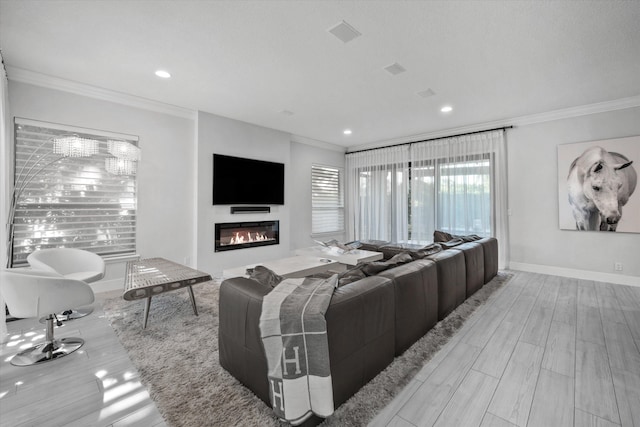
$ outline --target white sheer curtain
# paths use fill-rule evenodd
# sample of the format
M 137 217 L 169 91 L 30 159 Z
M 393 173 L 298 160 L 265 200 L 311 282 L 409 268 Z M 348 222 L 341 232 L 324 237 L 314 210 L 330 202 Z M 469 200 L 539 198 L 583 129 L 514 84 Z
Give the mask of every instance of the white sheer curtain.
M 476 234 L 482 236 L 495 236 L 499 241 L 500 268 L 506 268 L 508 257 L 508 228 L 507 219 L 506 146 L 504 138 L 504 131 L 500 130 L 411 144 L 411 240 L 421 242 L 432 241 L 434 228 L 454 234 Z
M 347 234 L 348 238 L 366 240 L 372 239 L 399 242 L 427 243 L 433 241 L 433 232 L 437 229 L 455 234 L 474 234 L 497 237 L 499 247 L 499 268 L 508 267 L 509 245 L 507 207 L 507 158 L 504 131 L 499 130 L 353 153 L 346 154 L 347 214 Z
M 12 176 L 12 169 L 10 159 L 10 150 L 8 100 L 8 82 L 1 53 L 0 54 L 0 160 L 2 179 L 2 186 L 0 189 L 0 202 L 1 220 L 0 239 L 1 243 L 0 254 L 0 258 L 3 264 L 0 268 L 5 268 L 7 260 L 7 225 L 10 195 L 11 193 L 9 183 Z M 4 342 L 8 339 L 7 332 L 5 306 L 4 299 L 0 291 L 0 343 Z
M 346 154 L 347 188 L 347 234 L 351 239 L 401 241 L 408 240 L 408 190 L 409 146 L 398 146 L 350 154 Z

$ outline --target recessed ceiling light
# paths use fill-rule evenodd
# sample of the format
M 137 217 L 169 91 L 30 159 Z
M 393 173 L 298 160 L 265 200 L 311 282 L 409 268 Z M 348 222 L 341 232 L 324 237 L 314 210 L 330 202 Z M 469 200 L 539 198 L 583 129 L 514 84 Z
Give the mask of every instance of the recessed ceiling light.
M 453 110 L 452 106 L 448 105 L 444 106 L 440 109 L 441 112 L 446 113 L 451 112 Z
M 344 135 L 350 135 L 352 134 L 352 130 L 348 129 L 345 129 L 343 132 Z
M 155 73 L 156 76 L 167 79 L 171 77 L 171 74 L 168 72 L 164 70 L 157 70 Z

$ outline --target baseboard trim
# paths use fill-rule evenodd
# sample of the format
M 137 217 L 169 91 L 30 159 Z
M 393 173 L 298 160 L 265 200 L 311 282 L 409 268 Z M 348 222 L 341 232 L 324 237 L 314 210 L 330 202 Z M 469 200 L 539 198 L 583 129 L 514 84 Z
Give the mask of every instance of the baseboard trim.
M 610 283 L 634 286 L 640 287 L 640 277 L 591 271 L 543 265 L 514 262 L 510 262 L 509 269 L 523 271 L 567 277 L 586 280 L 591 280 Z

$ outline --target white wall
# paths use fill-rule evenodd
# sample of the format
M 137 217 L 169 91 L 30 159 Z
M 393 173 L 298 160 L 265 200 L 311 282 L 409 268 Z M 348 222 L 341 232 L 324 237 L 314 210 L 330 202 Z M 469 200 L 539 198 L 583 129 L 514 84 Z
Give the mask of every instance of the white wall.
M 511 268 L 618 283 L 640 285 L 640 234 L 603 232 L 585 232 L 560 230 L 558 223 L 558 196 L 557 145 L 562 144 L 640 135 L 640 108 L 625 109 L 529 125 L 517 126 L 507 132 L 509 167 L 509 205 L 511 210 L 510 225 Z M 623 272 L 614 271 L 614 262 L 623 262 Z M 636 159 L 635 168 L 640 172 L 640 159 Z M 640 197 L 639 187 L 632 197 Z
M 142 158 L 138 168 L 137 180 L 138 186 L 138 212 L 137 251 L 143 257 L 162 257 L 178 262 L 184 262 L 186 257 L 193 257 L 195 205 L 194 196 L 195 185 L 192 174 L 195 148 L 194 137 L 195 124 L 193 120 L 174 116 L 33 85 L 9 81 L 9 109 L 12 116 L 140 136 L 139 145 L 142 151 Z M 108 264 L 107 279 L 116 279 L 121 283 L 125 263 Z
M 292 142 L 290 134 L 202 112 L 198 113 L 195 120 L 136 107 L 121 103 L 15 81 L 9 81 L 9 112 L 12 116 L 139 136 L 142 155 L 137 176 L 138 186 L 138 253 L 143 257 L 162 257 L 215 274 L 226 268 L 289 256 L 293 248 L 311 245 L 310 169 L 312 162 L 344 167 L 344 156 L 341 152 Z M 271 214 L 230 215 L 229 206 L 212 206 L 212 156 L 213 152 L 285 163 L 285 206 L 271 206 Z M 231 222 L 273 219 L 280 220 L 280 245 L 214 253 L 214 223 Z M 98 291 L 120 288 L 124 272 L 124 262 L 108 263 L 106 279 L 93 286 Z M 3 167 L 3 179 L 10 179 L 9 167 Z
M 295 178 L 291 183 L 291 211 L 295 213 L 301 212 L 310 213 L 302 215 L 295 214 L 291 215 L 291 250 L 310 246 L 314 244 L 311 234 L 311 166 L 314 164 L 338 167 L 344 170 L 345 162 L 344 151 L 330 150 L 296 142 L 291 142 L 291 173 Z M 346 233 L 329 234 L 315 238 L 324 241 L 335 239 L 339 241 L 344 241 Z
M 290 134 L 259 126 L 199 111 L 197 122 L 197 139 L 198 143 L 197 156 L 197 263 L 198 269 L 217 275 L 224 269 L 250 264 L 272 259 L 287 257 L 290 253 L 290 213 L 292 202 L 291 184 L 296 178 L 292 173 L 290 157 Z M 212 195 L 213 153 L 284 163 L 285 167 L 285 205 L 277 206 L 272 204 L 270 214 L 230 214 L 230 206 L 212 205 Z M 264 220 L 280 220 L 280 244 L 276 245 L 221 252 L 214 252 L 214 223 L 250 221 L 261 221 Z

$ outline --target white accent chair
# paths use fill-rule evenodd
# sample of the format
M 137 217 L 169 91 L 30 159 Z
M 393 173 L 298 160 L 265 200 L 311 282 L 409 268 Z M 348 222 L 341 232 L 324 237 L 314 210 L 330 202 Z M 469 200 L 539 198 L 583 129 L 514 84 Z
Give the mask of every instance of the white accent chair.
M 79 280 L 66 278 L 54 273 L 29 269 L 7 269 L 0 271 L 0 288 L 11 315 L 21 318 L 46 316 L 46 337 L 43 343 L 20 352 L 11 359 L 11 363 L 16 366 L 28 366 L 53 360 L 67 355 L 77 350 L 84 344 L 84 340 L 80 338 L 63 338 L 58 340 L 54 339 L 54 326 L 55 312 L 63 310 L 68 306 L 83 306 L 94 302 L 94 293 L 89 285 Z
M 33 269 L 57 274 L 69 279 L 79 280 L 88 283 L 94 282 L 103 278 L 105 274 L 105 264 L 103 260 L 99 255 L 85 250 L 69 248 L 54 248 L 35 251 L 28 255 L 27 260 L 30 265 Z M 91 313 L 94 308 L 69 308 L 74 306 L 70 305 L 62 312 L 57 314 L 58 320 L 64 321 L 71 320 L 83 317 Z

